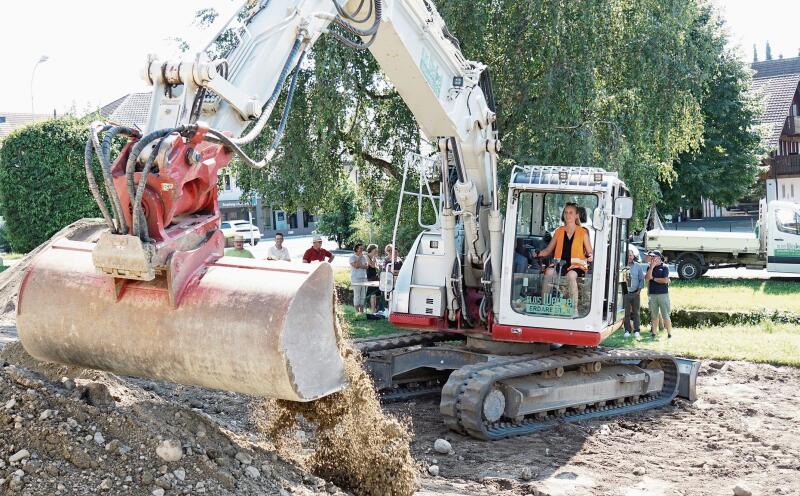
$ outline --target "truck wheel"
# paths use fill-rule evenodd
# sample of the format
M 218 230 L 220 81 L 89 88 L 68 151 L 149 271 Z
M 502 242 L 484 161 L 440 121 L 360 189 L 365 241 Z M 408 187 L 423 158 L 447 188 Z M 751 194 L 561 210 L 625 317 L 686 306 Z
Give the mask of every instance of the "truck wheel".
M 702 275 L 702 270 L 698 261 L 693 258 L 684 258 L 679 261 L 677 267 L 679 279 L 690 280 L 698 278 Z

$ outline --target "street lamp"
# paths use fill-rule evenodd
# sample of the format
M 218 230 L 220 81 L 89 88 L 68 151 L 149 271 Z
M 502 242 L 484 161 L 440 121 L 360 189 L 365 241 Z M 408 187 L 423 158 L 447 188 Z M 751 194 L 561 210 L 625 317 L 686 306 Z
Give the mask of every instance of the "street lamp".
M 49 60 L 49 57 L 46 55 L 42 55 L 34 66 L 32 71 L 30 87 L 31 101 L 31 113 L 35 115 L 34 104 L 34 95 L 33 88 L 34 80 L 36 69 L 38 65 L 45 62 Z

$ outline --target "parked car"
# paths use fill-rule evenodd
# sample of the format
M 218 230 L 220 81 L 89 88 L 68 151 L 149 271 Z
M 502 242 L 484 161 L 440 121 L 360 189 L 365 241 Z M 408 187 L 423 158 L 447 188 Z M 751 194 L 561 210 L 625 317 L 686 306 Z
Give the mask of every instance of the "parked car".
M 221 221 L 220 228 L 225 238 L 225 247 L 232 246 L 234 236 L 239 235 L 243 236 L 246 243 L 250 243 L 254 246 L 257 245 L 261 237 L 261 234 L 257 226 L 253 225 L 249 222 L 244 220 L 233 220 L 229 221 Z

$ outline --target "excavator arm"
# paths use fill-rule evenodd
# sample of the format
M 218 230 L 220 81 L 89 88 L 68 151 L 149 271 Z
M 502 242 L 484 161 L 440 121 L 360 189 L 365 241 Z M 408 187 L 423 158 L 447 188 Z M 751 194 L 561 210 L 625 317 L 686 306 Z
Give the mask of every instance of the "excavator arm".
M 456 216 L 464 224 L 469 267 L 485 267 L 488 259 L 499 268 L 501 223 L 497 206 L 495 117 L 480 86 L 484 65 L 466 60 L 432 3 L 427 0 L 267 0 L 235 10 L 213 33 L 229 30 L 237 44 L 224 58 L 209 59 L 207 46 L 181 61 L 149 57 L 142 75 L 154 87 L 147 127 L 143 130 L 94 122 L 86 148 L 86 168 L 89 185 L 108 227 L 95 241 L 57 240 L 39 255 L 27 273 L 19 295 L 18 326 L 22 343 L 35 358 L 117 372 L 306 402 L 345 387 L 342 360 L 338 353 L 334 328 L 332 270 L 328 264 L 299 266 L 223 257 L 224 239 L 218 227 L 217 174 L 236 154 L 251 167 L 264 167 L 277 149 L 285 116 L 266 157 L 248 157 L 241 148 L 262 132 L 287 80 L 292 94 L 297 70 L 307 50 L 326 32 L 356 49 L 369 49 L 417 119 L 425 137 L 437 144 L 442 166 L 443 189 L 441 236 L 445 250 L 437 262 L 438 284 L 448 292 L 447 309 L 453 317 L 460 306 L 449 280 L 458 257 L 455 246 Z M 128 136 L 128 143 L 113 160 L 110 149 L 115 136 Z M 96 155 L 103 177 L 94 178 L 91 163 Z M 451 191 L 448 180 L 452 166 L 458 178 Z M 489 218 L 489 229 L 481 225 L 481 216 Z

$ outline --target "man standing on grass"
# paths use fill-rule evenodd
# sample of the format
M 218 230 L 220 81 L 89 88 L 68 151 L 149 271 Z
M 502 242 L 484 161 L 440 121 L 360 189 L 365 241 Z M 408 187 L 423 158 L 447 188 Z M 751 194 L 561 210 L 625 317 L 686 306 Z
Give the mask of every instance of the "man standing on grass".
M 640 338 L 640 293 L 644 285 L 645 270 L 638 260 L 638 251 L 635 247 L 630 246 L 628 252 L 627 266 L 625 272 L 625 283 L 623 286 L 625 293 L 623 296 L 624 318 L 623 322 L 625 330 L 624 337 L 630 337 L 632 331 L 636 340 Z
M 651 336 L 655 339 L 660 320 L 668 333 L 667 337 L 671 338 L 670 302 L 668 288 L 670 282 L 669 275 L 669 268 L 663 261 L 663 256 L 660 251 L 655 250 L 648 253 L 649 259 L 648 270 L 644 278 L 648 283 L 649 308 L 651 316 Z

